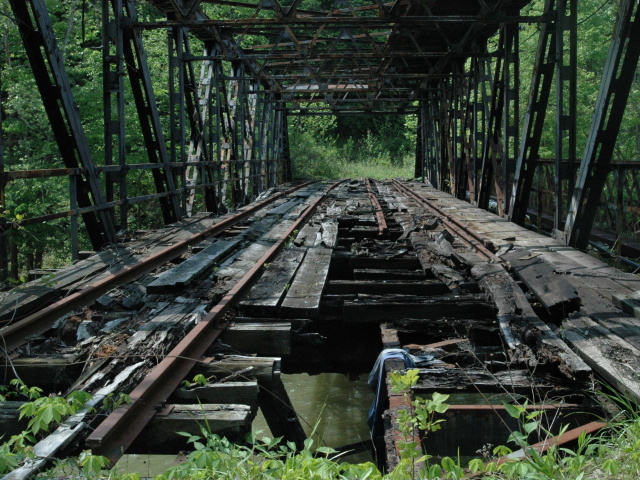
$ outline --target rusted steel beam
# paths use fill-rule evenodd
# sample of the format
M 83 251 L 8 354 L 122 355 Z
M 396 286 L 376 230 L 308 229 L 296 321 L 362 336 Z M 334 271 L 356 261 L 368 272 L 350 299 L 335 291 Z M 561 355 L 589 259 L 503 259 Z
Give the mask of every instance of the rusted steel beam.
M 346 25 L 353 25 L 358 27 L 367 26 L 380 28 L 392 25 L 409 26 L 420 26 L 445 23 L 456 24 L 472 24 L 476 23 L 484 25 L 513 24 L 529 24 L 546 23 L 553 20 L 549 17 L 543 16 L 495 15 L 485 18 L 473 15 L 442 15 L 440 16 L 407 16 L 386 18 L 382 17 L 308 17 L 286 18 L 250 18 L 215 20 L 189 20 L 142 22 L 128 22 L 126 27 L 136 29 L 156 29 L 176 27 L 183 27 L 194 28 L 208 26 L 219 28 L 241 28 L 249 26 L 268 25 L 284 25 L 291 26 L 324 25 L 328 28 L 342 28 Z
M 81 168 L 57 168 L 55 169 L 20 170 L 18 171 L 4 171 L 1 176 L 4 182 L 4 183 L 20 179 L 42 178 L 57 177 L 61 176 L 78 175 L 84 173 L 85 169 Z
M 130 395 L 131 403 L 112 412 L 104 422 L 100 424 L 86 440 L 86 444 L 96 452 L 107 457 L 114 463 L 122 454 L 156 413 L 157 407 L 165 402 L 196 363 L 226 326 L 228 322 L 223 319 L 223 314 L 238 301 L 247 288 L 258 275 L 265 263 L 272 262 L 292 234 L 304 224 L 324 200 L 327 193 L 343 181 L 339 181 L 328 188 L 323 195 L 310 205 L 304 213 L 201 321 L 134 390 Z
M 314 182 L 308 182 L 271 197 L 244 210 L 183 241 L 177 243 L 149 257 L 142 261 L 105 278 L 19 321 L 0 329 L 0 338 L 2 338 L 4 350 L 8 353 L 27 342 L 26 337 L 30 335 L 39 335 L 49 330 L 59 317 L 77 308 L 87 305 L 114 287 L 134 280 L 186 252 L 189 246 L 196 245 L 208 237 L 219 234 L 250 216 L 255 212 L 281 197 L 289 194 Z
M 370 181 L 369 179 L 366 179 L 366 183 L 368 194 L 374 208 L 378 225 L 379 231 L 379 235 L 381 235 L 388 229 L 387 224 L 382 211 L 382 208 L 376 196 L 373 192 Z
M 552 447 L 560 447 L 576 441 L 579 439 L 582 434 L 591 435 L 607 427 L 607 423 L 594 421 L 582 426 L 565 432 L 548 440 L 537 443 L 531 446 L 530 448 L 534 449 L 540 454 L 544 454 Z M 523 450 L 519 450 L 507 456 L 503 457 L 497 460 L 497 464 L 500 465 L 506 462 L 519 460 L 525 457 L 525 453 Z

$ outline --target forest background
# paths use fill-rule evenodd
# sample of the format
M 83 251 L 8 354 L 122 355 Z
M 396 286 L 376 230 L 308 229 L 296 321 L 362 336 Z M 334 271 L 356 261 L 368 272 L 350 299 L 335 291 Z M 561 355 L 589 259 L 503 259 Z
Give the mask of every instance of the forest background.
M 412 177 L 417 123 L 415 116 L 392 116 L 330 117 L 289 117 L 289 134 L 295 176 L 302 178 L 333 178 L 356 177 L 390 178 L 395 176 Z M 63 167 L 61 159 L 15 24 L 7 0 L 0 0 L 0 70 L 6 171 Z M 99 166 L 104 163 L 104 135 L 102 101 L 101 0 L 46 0 L 94 160 Z M 589 128 L 618 8 L 618 0 L 579 0 L 578 8 L 578 158 L 582 153 Z M 69 218 L 12 231 L 10 236 L 19 251 L 18 261 L 22 277 L 35 258 L 43 258 L 42 267 L 57 268 L 70 263 Z M 67 177 L 22 180 L 10 183 L 6 186 L 6 215 L 11 216 L 35 217 L 69 209 L 69 186 Z M 167 31 L 157 30 L 144 32 L 145 46 L 162 120 L 168 132 Z M 629 103 L 615 153 L 616 160 L 638 160 L 640 156 L 640 68 L 635 78 Z M 521 25 L 520 38 L 521 62 L 520 113 L 525 114 L 540 25 Z M 144 163 L 148 161 L 129 85 L 125 82 L 127 163 Z M 130 210 L 130 227 L 134 230 L 161 226 L 158 202 L 134 204 Z M 553 157 L 555 132 L 555 92 L 552 91 L 545 128 L 541 142 L 541 157 Z M 127 189 L 131 197 L 155 192 L 149 171 L 129 171 Z M 235 7 L 202 4 L 210 18 L 235 18 L 246 14 Z M 146 2 L 137 1 L 139 18 L 146 20 L 161 20 L 162 16 Z M 333 0 L 304 0 L 300 8 L 321 10 L 332 7 Z M 523 15 L 542 14 L 544 0 L 534 0 L 521 11 Z M 91 249 L 81 224 L 80 249 Z M 263 37 L 247 38 L 243 45 L 267 43 Z M 203 47 L 194 41 L 191 48 L 195 53 Z M 367 0 L 352 0 L 352 5 L 368 4 Z

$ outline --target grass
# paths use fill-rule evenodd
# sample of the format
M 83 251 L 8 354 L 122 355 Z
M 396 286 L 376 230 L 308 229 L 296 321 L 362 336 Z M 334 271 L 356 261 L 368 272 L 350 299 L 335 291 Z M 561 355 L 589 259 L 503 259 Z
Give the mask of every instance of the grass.
M 357 142 L 350 139 L 340 143 L 334 138 L 327 136 L 318 136 L 305 132 L 294 132 L 290 138 L 290 149 L 295 177 L 311 179 L 364 178 L 371 178 L 380 180 L 398 177 L 413 178 L 414 170 L 414 157 L 403 150 L 393 151 L 388 149 L 371 134 Z

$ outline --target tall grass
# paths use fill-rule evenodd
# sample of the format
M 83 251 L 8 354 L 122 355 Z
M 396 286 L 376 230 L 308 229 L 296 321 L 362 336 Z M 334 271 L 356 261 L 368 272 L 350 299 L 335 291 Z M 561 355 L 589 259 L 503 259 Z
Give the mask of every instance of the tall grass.
M 293 163 L 294 176 L 298 178 L 319 179 L 354 178 L 370 178 L 382 180 L 396 177 L 413 178 L 414 168 L 414 157 L 405 150 L 392 151 L 377 137 L 370 132 L 364 137 L 357 141 L 349 138 L 345 141 L 339 141 L 338 137 L 333 137 L 323 132 L 315 132 L 295 130 L 290 133 L 290 150 Z

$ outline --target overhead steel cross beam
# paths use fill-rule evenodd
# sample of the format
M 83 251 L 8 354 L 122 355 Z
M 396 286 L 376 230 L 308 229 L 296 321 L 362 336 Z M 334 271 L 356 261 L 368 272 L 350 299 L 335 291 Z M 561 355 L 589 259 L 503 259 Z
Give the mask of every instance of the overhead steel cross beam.
M 551 21 L 547 16 L 493 15 L 487 17 L 471 15 L 442 15 L 440 16 L 422 16 L 380 17 L 306 17 L 284 18 L 250 18 L 215 20 L 173 20 L 150 22 L 128 22 L 126 26 L 130 28 L 153 29 L 161 29 L 173 27 L 205 27 L 209 26 L 223 29 L 244 28 L 250 26 L 309 26 L 324 25 L 328 28 L 342 28 L 346 25 L 381 28 L 395 25 L 404 26 L 419 26 L 443 24 L 470 24 L 487 25 L 510 24 L 536 24 Z
M 593 118 L 564 229 L 564 238 L 559 239 L 571 246 L 582 249 L 586 248 L 593 223 L 605 183 L 609 175 L 612 157 L 640 55 L 640 3 L 636 0 L 622 0 L 604 71 Z

